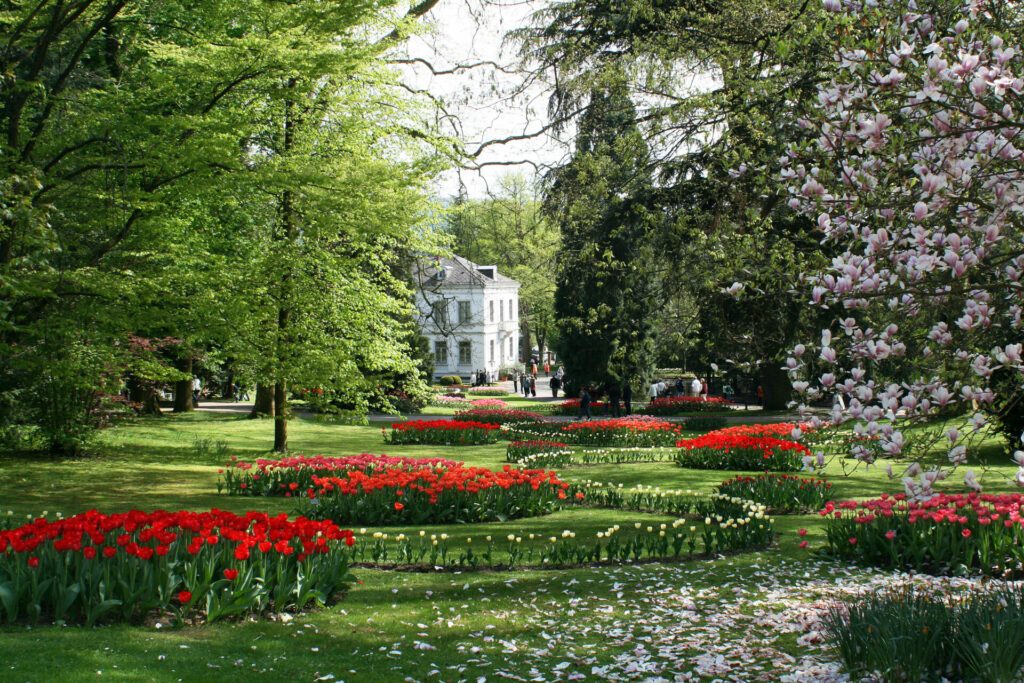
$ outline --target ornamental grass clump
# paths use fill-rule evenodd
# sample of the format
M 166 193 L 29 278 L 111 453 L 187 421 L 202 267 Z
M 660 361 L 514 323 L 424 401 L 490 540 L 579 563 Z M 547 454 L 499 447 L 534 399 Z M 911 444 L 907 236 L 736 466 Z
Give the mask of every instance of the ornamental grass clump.
M 276 496 L 291 497 L 305 492 L 312 484 L 312 477 L 316 475 L 323 476 L 355 470 L 370 472 L 380 469 L 391 468 L 417 469 L 427 467 L 450 467 L 460 465 L 456 461 L 440 458 L 397 457 L 384 455 L 362 454 L 352 456 L 332 457 L 320 455 L 312 456 L 295 455 L 274 459 L 258 459 L 253 462 L 239 461 L 235 455 L 221 471 L 217 486 L 218 493 L 224 491 L 231 495 Z
M 473 396 L 482 397 L 500 397 L 507 396 L 511 393 L 501 388 L 484 386 L 482 387 L 472 387 L 467 389 L 466 393 Z
M 528 423 L 538 423 L 544 420 L 543 416 L 533 412 L 515 409 L 477 407 L 457 412 L 452 419 L 457 421 L 482 423 L 499 426 L 504 425 L 514 425 Z
M 717 487 L 718 492 L 725 495 L 747 499 L 764 504 L 773 512 L 804 512 L 820 510 L 828 500 L 832 484 L 823 479 L 815 478 L 804 478 L 786 474 L 767 473 L 755 476 L 741 475 L 725 481 Z
M 560 480 L 554 471 L 518 469 L 506 466 L 500 471 L 458 465 L 450 468 L 398 469 L 373 472 L 352 471 L 340 476 L 314 477 L 314 485 L 303 500 L 302 513 L 316 519 L 347 520 L 345 524 L 392 525 L 489 522 L 549 514 L 559 508 L 568 497 L 569 484 Z
M 109 515 L 93 511 L 54 521 L 40 518 L 17 528 L 0 531 L 0 622 L 80 622 L 91 625 L 101 621 L 134 622 L 152 614 L 172 613 L 179 619 L 199 613 L 208 621 L 241 614 L 297 609 L 324 604 L 350 584 L 348 548 L 355 542 L 351 531 L 342 529 L 333 522 L 249 512 L 242 516 L 219 510 L 207 512 L 134 511 Z
M 410 445 L 442 445 L 457 446 L 496 443 L 500 429 L 498 424 L 452 419 L 454 420 L 411 420 L 392 424 L 390 436 L 383 429 L 385 442 L 393 444 Z
M 1021 513 L 1024 494 L 939 494 L 925 501 L 909 500 L 905 494 L 887 495 L 872 500 L 829 503 L 818 513 L 826 518 L 826 537 L 829 551 L 837 556 L 866 564 L 939 574 L 977 574 L 1019 576 L 1024 572 L 1024 520 Z
M 675 444 L 679 450 L 676 459 L 678 465 L 685 468 L 751 471 L 775 471 L 790 472 L 800 470 L 803 466 L 803 457 L 810 455 L 809 449 L 801 444 L 771 437 L 761 437 L 723 434 L 722 430 L 691 439 L 680 440 Z
M 937 680 L 1009 682 L 1021 680 L 1024 667 L 1024 592 L 1019 585 L 973 586 L 970 593 L 941 592 L 920 587 L 905 587 L 874 593 L 832 605 L 822 621 L 825 638 L 834 646 L 847 672 L 856 680 L 876 680 L 913 682 Z

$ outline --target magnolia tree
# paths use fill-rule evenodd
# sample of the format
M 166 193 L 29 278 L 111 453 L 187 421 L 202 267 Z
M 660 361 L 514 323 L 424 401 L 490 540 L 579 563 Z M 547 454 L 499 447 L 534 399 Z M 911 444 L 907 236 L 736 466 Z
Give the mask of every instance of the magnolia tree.
M 879 453 L 910 464 L 902 474 L 910 496 L 930 497 L 933 484 L 947 475 L 948 466 L 926 471 L 916 462 L 921 450 L 941 444 L 953 467 L 965 464 L 998 406 L 1021 399 L 1022 377 L 1022 212 L 1024 208 L 1024 113 L 1018 110 L 1024 85 L 1024 56 L 1020 46 L 1006 42 L 1024 26 L 1019 5 L 1004 0 L 926 3 L 909 0 L 823 0 L 837 21 L 836 69 L 818 91 L 819 110 L 799 124 L 809 132 L 807 143 L 792 148 L 783 162 L 783 176 L 790 190 L 790 207 L 814 216 L 834 257 L 828 270 L 808 279 L 813 305 L 836 311 L 835 323 L 813 344 L 797 346 L 787 364 L 802 405 L 828 394 L 835 395 L 832 422 L 852 422 L 855 435 L 873 447 L 853 446 L 853 456 L 869 465 Z M 963 422 L 949 422 L 925 444 L 909 425 L 959 415 Z M 1016 449 L 1017 483 L 1024 486 L 1024 452 Z M 982 487 L 974 470 L 967 470 L 964 483 L 975 489 Z

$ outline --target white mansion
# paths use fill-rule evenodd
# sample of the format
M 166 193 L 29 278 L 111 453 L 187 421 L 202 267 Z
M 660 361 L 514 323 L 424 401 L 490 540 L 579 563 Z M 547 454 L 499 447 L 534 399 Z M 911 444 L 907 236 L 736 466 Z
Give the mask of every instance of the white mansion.
M 435 376 L 457 375 L 468 379 L 475 371 L 484 370 L 495 378 L 499 370 L 517 364 L 519 352 L 519 335 L 518 294 L 521 283 L 498 273 L 497 266 L 482 266 L 456 256 L 422 263 L 413 273 L 421 331 L 430 341 L 435 363 Z

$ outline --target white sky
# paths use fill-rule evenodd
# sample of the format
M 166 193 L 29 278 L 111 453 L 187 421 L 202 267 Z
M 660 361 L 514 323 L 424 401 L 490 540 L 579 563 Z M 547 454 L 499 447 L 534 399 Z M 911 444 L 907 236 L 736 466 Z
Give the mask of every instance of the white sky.
M 535 84 L 514 97 L 524 78 L 517 74 L 507 74 L 488 66 L 465 70 L 453 75 L 432 75 L 427 67 L 418 64 L 410 67 L 409 84 L 443 99 L 461 131 L 460 137 L 469 151 L 475 150 L 481 142 L 534 132 L 546 125 L 548 90 L 541 84 Z M 438 70 L 491 60 L 515 71 L 518 61 L 517 46 L 503 39 L 506 33 L 527 23 L 530 14 L 544 5 L 547 0 L 444 0 L 426 16 L 423 33 L 410 39 L 406 51 L 409 57 L 426 59 Z M 514 162 L 529 161 L 541 167 L 559 162 L 567 153 L 567 147 L 550 136 L 545 135 L 537 138 L 488 146 L 477 159 L 485 165 L 480 169 L 448 172 L 438 185 L 438 194 L 444 198 L 454 196 L 462 183 L 471 197 L 479 198 L 497 189 L 497 181 L 504 173 L 517 172 L 529 177 L 536 173 L 530 164 L 510 165 Z M 495 161 L 506 165 L 486 165 Z

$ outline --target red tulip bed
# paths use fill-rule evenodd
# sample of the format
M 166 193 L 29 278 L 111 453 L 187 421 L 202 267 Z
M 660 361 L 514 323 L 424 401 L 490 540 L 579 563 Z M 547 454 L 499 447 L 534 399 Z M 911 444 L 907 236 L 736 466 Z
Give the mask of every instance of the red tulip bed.
M 350 471 L 340 476 L 314 477 L 314 487 L 303 501 L 302 512 L 311 518 L 336 520 L 345 524 L 394 525 L 487 522 L 548 514 L 559 508 L 568 497 L 569 484 L 560 480 L 554 471 L 516 469 L 508 466 L 499 471 L 458 465 L 450 468 L 392 469 L 372 472 Z
M 409 445 L 416 444 L 462 446 L 496 443 L 500 429 L 499 424 L 485 423 L 468 420 L 409 420 L 411 421 L 392 423 L 390 437 L 385 432 L 385 441 L 394 444 Z
M 692 413 L 727 413 L 733 409 L 734 404 L 721 397 L 708 397 L 706 401 L 700 397 L 690 396 L 681 396 L 677 397 L 664 397 L 651 400 L 642 410 L 643 414 L 658 416 L 671 416 Z
M 563 442 L 548 440 L 527 440 L 523 441 L 514 441 L 508 444 L 506 451 L 506 458 L 508 462 L 515 463 L 519 462 L 528 457 L 539 454 L 546 453 L 565 451 L 569 449 L 569 445 Z
M 539 423 L 544 420 L 543 416 L 533 412 L 523 410 L 494 408 L 475 408 L 467 410 L 459 411 L 452 418 L 457 421 L 482 423 L 499 426 L 506 424 Z
M 1024 494 L 970 494 L 939 494 L 926 501 L 910 501 L 902 494 L 863 501 L 847 501 L 829 504 L 819 513 L 825 518 L 828 549 L 838 556 L 873 565 L 940 574 L 966 572 L 1018 576 L 1024 574 Z
M 753 476 L 741 475 L 725 481 L 717 488 L 720 494 L 749 500 L 764 504 L 773 512 L 802 512 L 820 510 L 828 500 L 832 484 L 823 479 L 798 477 L 793 475 L 772 473 Z
M 304 494 L 313 485 L 312 476 L 338 475 L 351 470 L 370 472 L 382 469 L 417 469 L 429 467 L 453 467 L 461 463 L 443 458 L 396 457 L 384 455 L 362 454 L 342 457 L 314 456 L 291 456 L 278 459 L 258 459 L 254 462 L 239 461 L 235 456 L 220 472 L 221 477 L 217 485 L 218 493 L 225 492 L 232 495 L 277 496 L 289 497 Z
M 745 436 L 732 434 L 723 434 L 721 430 L 695 438 L 678 441 L 676 445 L 679 450 L 676 461 L 679 466 L 688 468 L 751 471 L 799 471 L 803 466 L 803 457 L 810 454 L 810 450 L 801 444 L 772 437 Z
M 40 518 L 17 528 L 0 530 L 0 622 L 74 621 L 91 625 L 101 621 L 136 621 L 153 614 L 172 613 L 177 619 L 203 612 L 207 622 L 239 614 L 295 609 L 324 604 L 353 581 L 348 571 L 353 534 L 331 522 L 250 512 L 242 516 L 218 510 L 207 512 L 134 511 L 108 515 L 93 511 L 54 521 Z
M 671 446 L 677 441 L 684 428 L 679 425 L 647 416 L 633 416 L 627 417 L 566 423 L 550 422 L 514 426 L 506 431 L 518 438 L 550 438 L 567 444 L 589 446 L 636 447 Z

